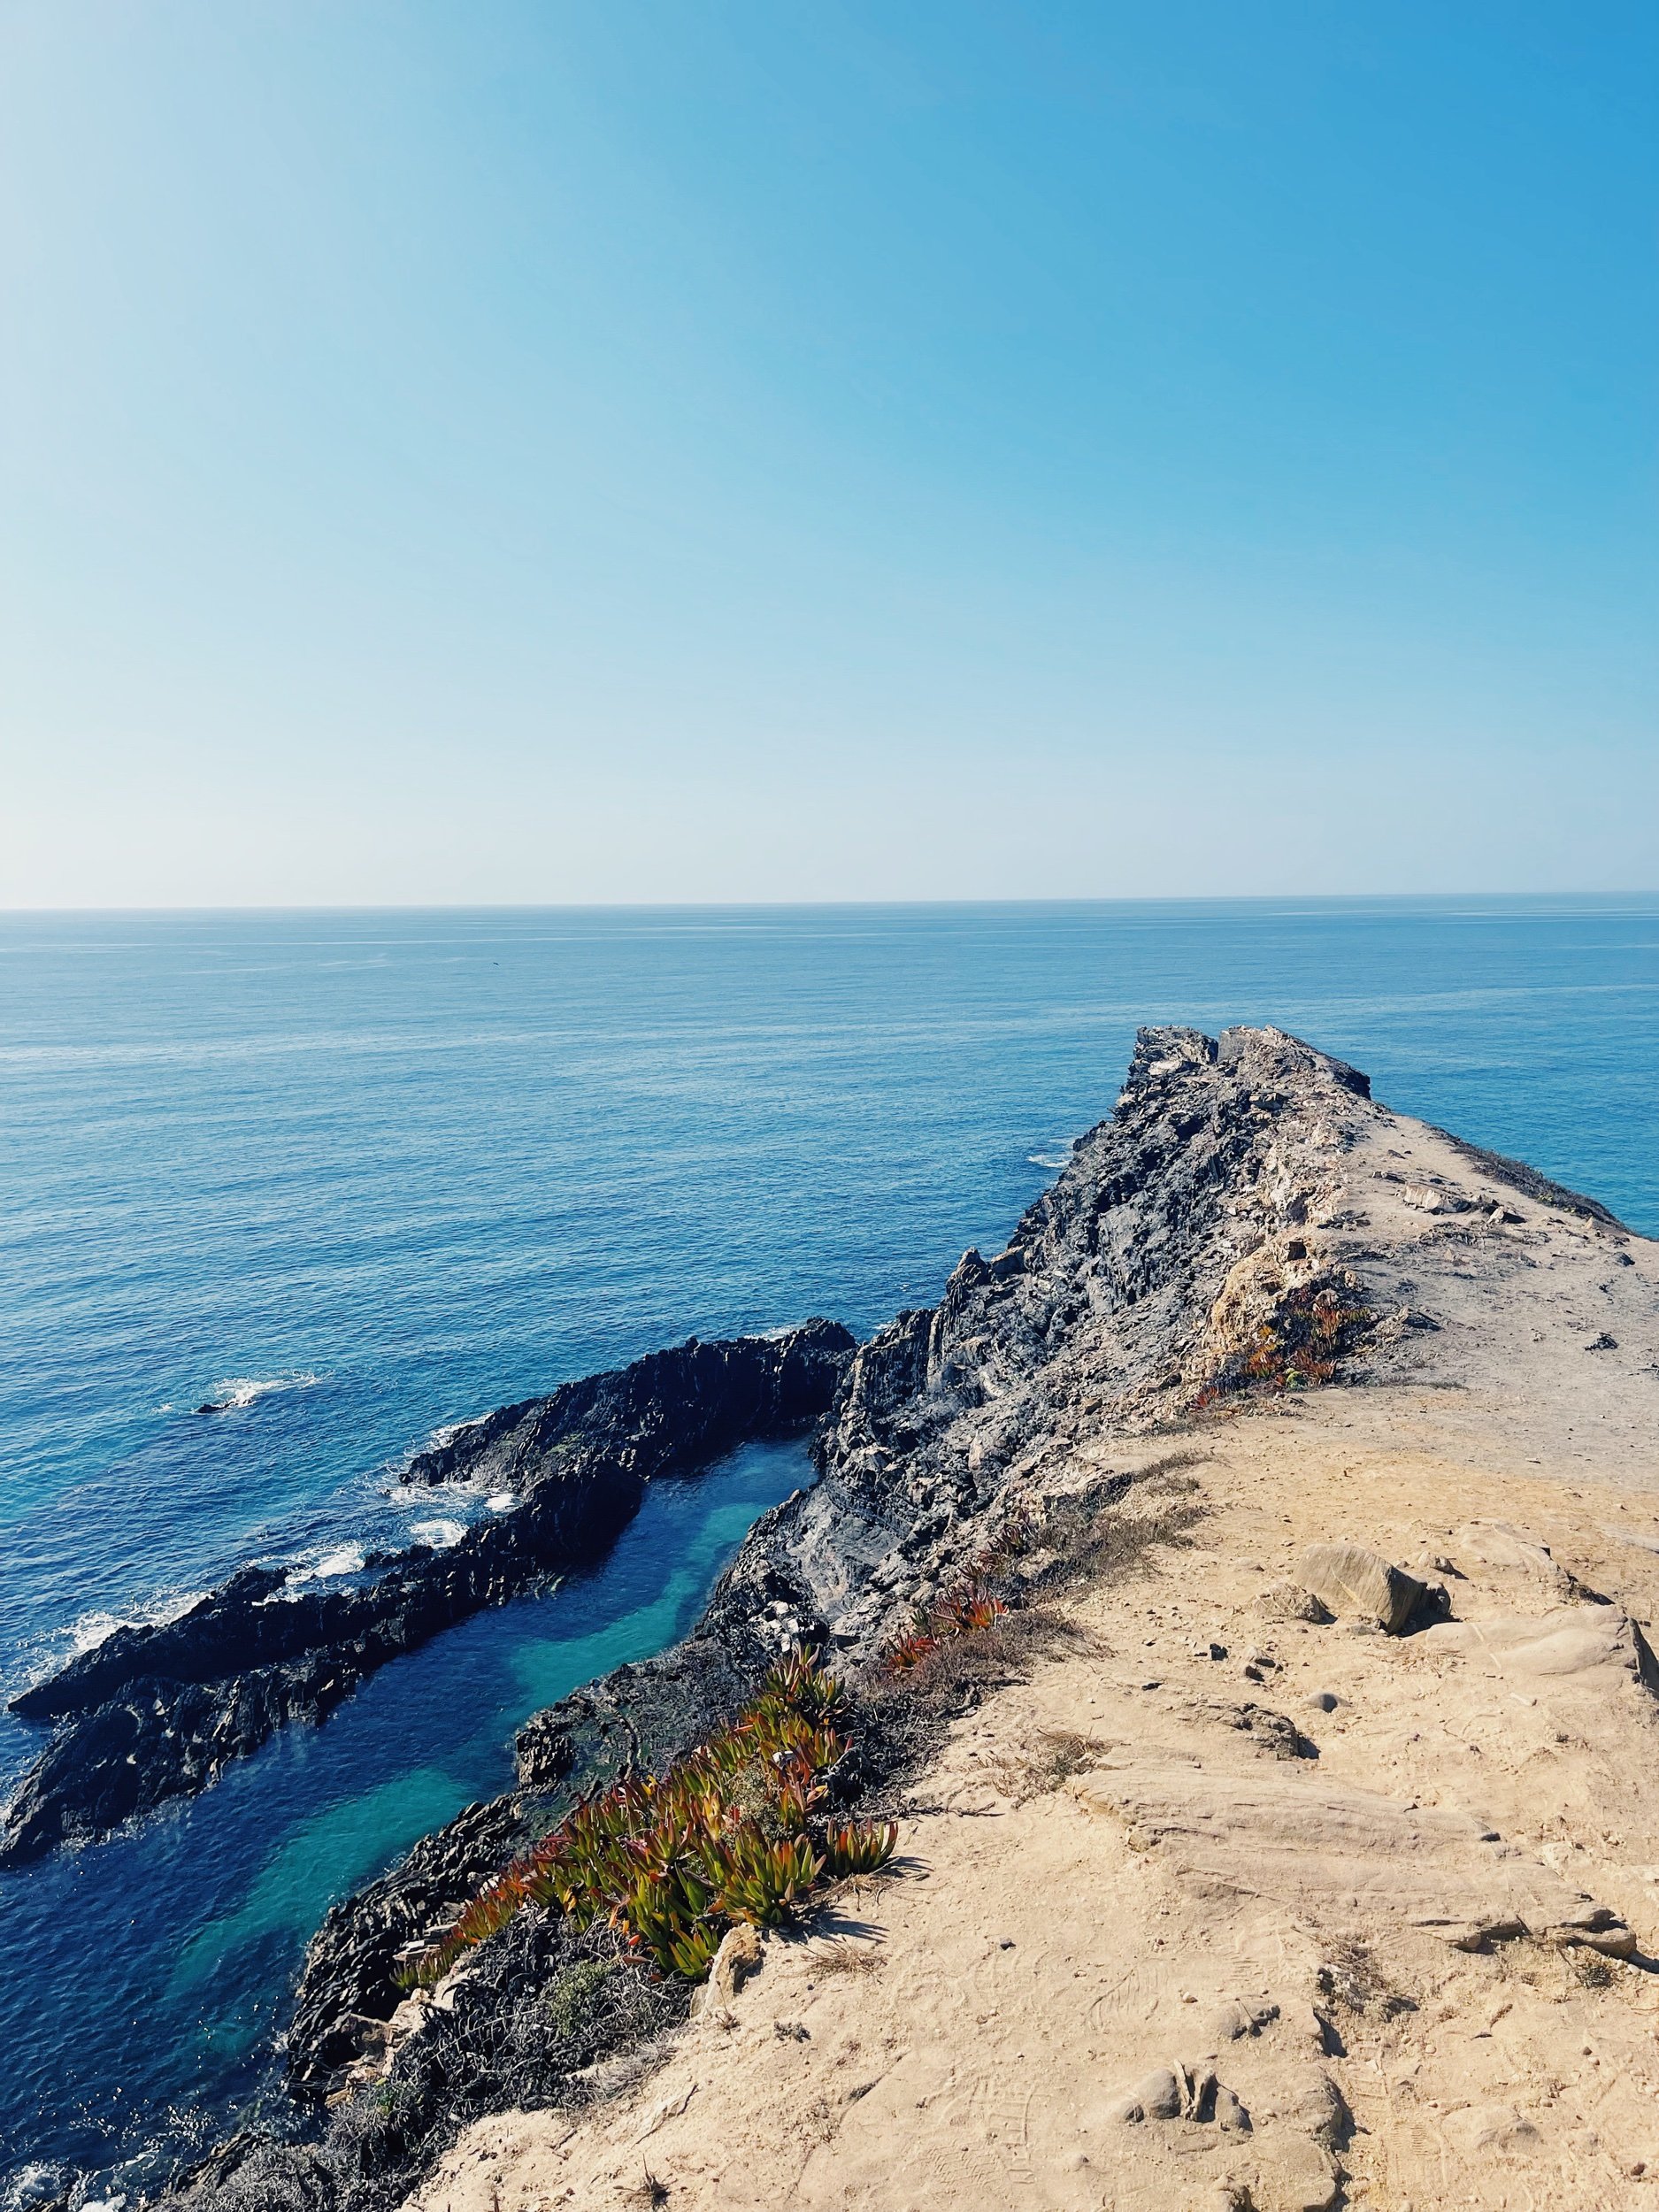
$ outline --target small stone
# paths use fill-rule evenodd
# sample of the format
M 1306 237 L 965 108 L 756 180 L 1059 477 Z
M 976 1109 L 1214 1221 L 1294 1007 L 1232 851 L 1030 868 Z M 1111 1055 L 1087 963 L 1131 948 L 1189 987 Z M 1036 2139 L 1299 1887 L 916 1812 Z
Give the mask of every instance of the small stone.
M 1294 1583 L 1284 1581 L 1271 1586 L 1261 1593 L 1255 1601 L 1255 1609 L 1261 1617 L 1274 1622 L 1300 1622 L 1314 1624 L 1327 1624 L 1333 1617 L 1326 1606 L 1310 1592 Z
M 1179 2116 L 1184 2102 L 1182 2086 L 1176 2075 L 1169 2069 L 1158 2069 L 1148 2074 L 1112 2108 L 1112 2116 L 1121 2124 L 1136 2124 L 1150 2119 L 1167 2119 Z
M 1233 1999 L 1222 2007 L 1210 2024 L 1210 2035 L 1217 2046 L 1256 2035 L 1279 2017 L 1279 2009 L 1277 2004 L 1263 2000 Z
M 1216 2093 L 1214 2117 L 1216 2124 L 1224 2131 L 1233 2132 L 1249 2132 L 1251 2128 L 1249 2114 L 1234 2092 L 1225 2085 L 1218 2085 Z
M 1310 1709 L 1327 1713 L 1334 1711 L 1341 1701 L 1334 1694 L 1327 1690 L 1319 1690 L 1310 1694 L 1306 1701 Z

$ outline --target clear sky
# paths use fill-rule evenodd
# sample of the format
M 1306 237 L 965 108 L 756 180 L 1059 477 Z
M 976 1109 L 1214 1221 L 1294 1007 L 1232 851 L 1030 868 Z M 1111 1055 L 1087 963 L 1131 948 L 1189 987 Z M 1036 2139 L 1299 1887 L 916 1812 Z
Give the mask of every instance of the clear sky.
M 0 905 L 992 896 L 1658 887 L 1659 8 L 1599 0 L 0 0 Z

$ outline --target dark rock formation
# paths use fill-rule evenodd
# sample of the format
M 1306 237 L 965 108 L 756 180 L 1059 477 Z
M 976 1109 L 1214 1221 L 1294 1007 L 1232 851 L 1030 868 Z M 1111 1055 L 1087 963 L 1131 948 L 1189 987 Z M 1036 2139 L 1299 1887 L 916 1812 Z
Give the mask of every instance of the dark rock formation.
M 402 1993 L 394 1979 L 399 1955 L 420 1941 L 434 1941 L 455 1914 L 522 1844 L 519 1808 L 511 1797 L 468 1807 L 441 1830 L 421 1839 L 395 1870 L 328 1912 L 311 1945 L 288 2039 L 290 2083 L 300 2096 L 324 2093 L 364 2048 L 364 2028 L 370 2021 L 387 2018 Z
M 854 1343 L 848 1331 L 819 1320 L 781 1336 L 687 1344 L 488 1417 L 412 1463 L 410 1480 L 472 1479 L 514 1487 L 519 1502 L 441 1551 L 420 1544 L 379 1561 L 368 1584 L 324 1591 L 291 1588 L 282 1569 L 245 1569 L 170 1624 L 121 1629 L 12 1702 L 18 1715 L 58 1724 L 0 1822 L 0 1865 L 35 1858 L 67 1839 L 96 1836 L 170 1798 L 196 1793 L 289 1721 L 319 1722 L 377 1668 L 459 1621 L 600 1557 L 634 1514 L 650 1479 L 703 1466 L 750 1438 L 799 1431 L 825 1412 Z

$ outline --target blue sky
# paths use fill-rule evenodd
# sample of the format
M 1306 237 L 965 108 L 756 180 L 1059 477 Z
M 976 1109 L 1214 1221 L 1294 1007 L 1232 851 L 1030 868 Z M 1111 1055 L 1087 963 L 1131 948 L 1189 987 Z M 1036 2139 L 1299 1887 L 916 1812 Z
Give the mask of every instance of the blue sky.
M 1659 887 L 1655 465 L 1659 347 L 1659 14 L 1649 5 L 1168 0 L 1119 5 L 515 0 L 4 0 L 0 50 L 0 904 L 1098 895 Z

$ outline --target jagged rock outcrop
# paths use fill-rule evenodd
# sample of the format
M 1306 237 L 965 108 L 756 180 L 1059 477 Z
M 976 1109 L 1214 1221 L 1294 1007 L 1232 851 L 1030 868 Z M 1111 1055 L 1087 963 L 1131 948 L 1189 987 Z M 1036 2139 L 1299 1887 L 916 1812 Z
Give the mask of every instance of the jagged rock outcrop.
M 100 1645 L 12 1701 L 14 1713 L 58 1724 L 0 1821 L 0 1865 L 35 1858 L 65 1839 L 96 1836 L 171 1798 L 195 1793 L 290 1721 L 320 1722 L 373 1671 L 460 1621 L 599 1557 L 636 1512 L 649 1479 L 701 1466 L 753 1437 L 794 1432 L 822 1416 L 854 1344 L 840 1324 L 820 1320 L 778 1336 L 686 1344 L 487 1417 L 411 1463 L 409 1480 L 480 1480 L 518 1499 L 442 1551 L 422 1544 L 371 1561 L 362 1585 L 327 1590 L 294 1588 L 283 1569 L 247 1568 L 169 1624 L 118 1629 Z
M 1275 1030 L 1229 1030 L 1215 1041 L 1191 1029 L 1143 1029 L 1113 1117 L 1076 1141 L 1069 1165 L 1021 1219 L 1003 1253 L 967 1252 L 934 1310 L 902 1315 L 858 1349 L 817 1448 L 824 1479 L 796 1511 L 787 1544 L 803 1606 L 825 1617 L 839 1642 L 860 1646 L 897 1596 L 912 1595 L 965 1557 L 984 1509 L 1063 1456 L 1083 1423 L 1135 1432 L 1184 1413 L 1205 1387 L 1249 1378 L 1230 1372 L 1241 1346 L 1339 1284 L 1356 1318 L 1365 1310 L 1359 1285 L 1310 1241 L 1307 1226 L 1331 1186 L 1333 1164 L 1377 1113 L 1363 1074 Z M 1364 1332 L 1350 1322 L 1337 1353 L 1357 1349 Z

